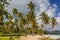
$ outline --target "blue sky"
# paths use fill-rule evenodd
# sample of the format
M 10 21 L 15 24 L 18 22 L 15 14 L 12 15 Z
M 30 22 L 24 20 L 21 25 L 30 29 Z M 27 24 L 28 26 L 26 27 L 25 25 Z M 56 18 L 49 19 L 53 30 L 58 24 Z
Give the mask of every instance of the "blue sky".
M 56 4 L 57 6 L 56 12 L 56 16 L 58 16 L 58 14 L 60 11 L 60 0 L 50 0 L 51 5 L 52 4 Z
M 39 26 L 42 22 L 43 21 L 39 20 L 39 16 L 41 13 L 41 12 L 45 11 L 48 16 L 51 17 L 55 17 L 58 23 L 58 26 L 55 26 L 54 30 L 60 30 L 60 0 L 13 0 L 9 2 L 11 4 L 5 9 L 9 9 L 8 10 L 12 15 L 12 9 L 14 8 L 18 9 L 18 11 L 23 13 L 24 14 L 28 13 L 28 9 L 27 4 L 31 1 L 36 5 L 35 12 L 37 17 L 36 18 L 36 19 L 39 24 Z M 48 30 L 48 28 L 51 29 L 51 26 L 50 28 L 51 25 L 47 28 Z

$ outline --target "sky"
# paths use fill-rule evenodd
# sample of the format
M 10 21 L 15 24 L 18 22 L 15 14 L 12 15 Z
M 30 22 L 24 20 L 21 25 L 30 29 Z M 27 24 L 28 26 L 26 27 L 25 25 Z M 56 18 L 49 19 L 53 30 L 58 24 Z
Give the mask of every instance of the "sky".
M 37 17 L 36 16 L 37 23 L 41 24 L 42 22 L 43 21 L 39 20 L 39 16 L 41 13 L 41 12 L 45 11 L 46 13 L 46 15 L 47 13 L 49 17 L 53 17 L 56 18 L 56 19 L 58 23 L 58 27 L 57 24 L 54 28 L 54 30 L 60 30 L 60 0 L 11 0 L 13 1 L 9 1 L 9 5 L 10 4 L 6 9 L 12 14 L 12 9 L 15 8 L 20 12 L 21 12 L 25 15 L 27 12 L 28 14 L 28 8 L 27 4 L 31 1 L 36 5 L 35 9 L 35 13 Z M 47 29 L 47 30 L 51 30 L 53 28 L 49 27 L 52 25 L 49 25 Z

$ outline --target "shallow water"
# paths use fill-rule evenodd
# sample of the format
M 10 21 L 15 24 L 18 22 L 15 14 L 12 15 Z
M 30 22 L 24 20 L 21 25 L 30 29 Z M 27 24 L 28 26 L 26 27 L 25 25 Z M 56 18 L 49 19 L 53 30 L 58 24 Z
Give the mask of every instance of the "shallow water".
M 58 34 L 52 34 L 51 33 L 50 38 L 56 39 L 60 38 L 60 35 Z M 47 37 L 49 37 L 49 33 L 48 35 L 44 35 Z

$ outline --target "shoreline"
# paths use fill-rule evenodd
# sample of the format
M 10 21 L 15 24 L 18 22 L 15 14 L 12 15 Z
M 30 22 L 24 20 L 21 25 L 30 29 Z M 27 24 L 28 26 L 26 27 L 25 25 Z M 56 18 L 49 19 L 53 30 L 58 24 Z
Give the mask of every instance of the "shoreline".
M 50 38 L 55 39 L 56 39 L 60 38 L 60 35 L 52 35 L 54 34 L 50 35 Z M 45 37 L 49 37 L 49 35 L 44 35 Z

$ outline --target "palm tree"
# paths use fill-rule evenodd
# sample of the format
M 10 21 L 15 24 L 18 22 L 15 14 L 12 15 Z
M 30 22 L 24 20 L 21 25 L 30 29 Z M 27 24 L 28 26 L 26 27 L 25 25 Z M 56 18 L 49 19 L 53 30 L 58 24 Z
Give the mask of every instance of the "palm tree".
M 3 16 L 8 14 L 6 10 L 5 11 L 5 6 L 9 4 L 7 1 L 8 0 L 0 0 L 0 26 L 2 24 L 3 26 L 3 21 L 4 17 Z
M 1 3 L 4 7 L 6 3 L 7 6 L 8 3 L 8 5 L 10 4 L 6 1 L 8 0 L 0 0 L 0 5 Z
M 34 12 L 35 8 L 35 4 L 31 1 L 30 2 L 28 5 L 29 12 L 28 13 L 26 16 L 28 23 L 30 23 L 32 26 L 32 32 L 34 36 L 34 30 L 37 26 L 36 25 L 36 21 Z
M 18 12 L 16 8 L 12 8 L 14 9 L 12 10 L 14 15 L 18 13 L 16 12 Z
M 3 18 L 4 20 L 4 14 L 6 17 L 9 13 L 5 10 L 2 10 L 1 8 L 0 13 L 0 26 L 2 24 L 3 26 L 3 20 L 4 22 Z
M 41 31 L 41 36 L 43 34 L 43 30 L 44 26 L 43 24 L 40 25 Z
M 4 31 L 3 31 L 5 26 L 4 25 L 4 15 L 7 16 L 8 12 L 7 11 L 2 9 L 1 11 L 0 9 L 1 14 L 0 12 L 0 26 L 2 27 L 0 27 L 2 30 L 2 32 L 6 32 Z
M 40 16 L 39 14 L 40 18 L 38 19 L 42 19 L 43 24 L 49 24 L 49 21 L 50 17 L 48 17 L 48 15 L 44 13 L 46 12 L 42 12 Z
M 14 9 L 11 11 L 13 11 L 13 15 L 16 16 L 15 18 L 15 22 L 16 28 L 19 28 L 18 23 L 19 25 L 19 19 L 17 17 L 16 19 L 17 15 L 20 19 L 21 13 L 19 12 L 18 11 L 16 8 L 12 8 Z M 18 29 L 18 31 L 19 31 L 19 30 Z
M 4 23 L 4 27 L 6 32 L 9 33 L 10 29 L 9 31 L 9 22 L 7 21 L 5 22 Z
M 20 22 L 20 25 L 20 26 L 23 32 L 24 27 L 26 23 L 26 20 L 23 16 L 21 12 L 18 12 L 16 8 L 13 8 L 13 14 L 17 16 L 19 19 L 18 20 L 19 22 L 17 22 L 17 27 Z
M 20 22 L 20 26 L 22 30 L 22 33 L 24 31 L 24 27 L 26 24 L 27 23 L 25 18 L 21 18 Z
M 14 22 L 15 28 L 15 32 L 16 32 L 20 33 L 18 31 L 20 30 L 16 28 L 18 28 L 18 19 L 15 19 Z
M 19 13 L 18 11 L 17 16 L 21 18 L 22 17 L 23 17 L 22 13 L 20 11 Z
M 42 17 L 38 19 L 42 19 L 42 22 L 45 24 L 49 24 L 49 18 L 47 14 L 44 13 L 46 12 L 42 12 L 40 16 Z
M 18 12 L 16 8 L 13 8 L 13 14 L 17 16 L 18 18 L 18 22 L 16 23 L 17 25 L 15 26 L 19 27 L 19 25 L 20 25 L 22 32 L 20 33 L 23 33 L 24 29 L 25 24 L 26 26 L 26 20 L 23 16 L 21 12 Z
M 14 23 L 12 21 L 12 16 L 11 15 L 7 15 L 8 23 L 8 28 L 10 36 L 10 40 L 12 39 L 12 33 L 14 30 Z
M 4 22 L 3 18 L 4 20 L 4 14 L 6 17 L 8 13 L 6 9 L 5 11 L 5 7 L 9 4 L 7 1 L 8 0 L 0 0 L 0 27 L 2 30 L 2 27 L 4 27 Z M 3 29 L 4 29 L 5 28 L 3 28 Z
M 34 11 L 35 9 L 35 7 L 34 2 L 33 4 L 31 0 L 30 3 L 28 5 L 28 9 L 31 9 L 29 10 Z
M 53 16 L 51 19 L 52 31 L 53 33 L 53 29 L 57 24 L 58 26 L 58 24 L 55 18 Z

